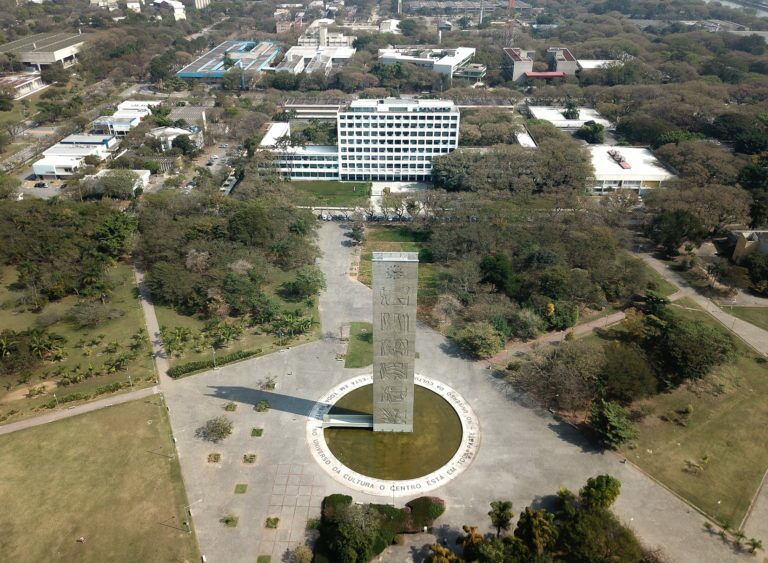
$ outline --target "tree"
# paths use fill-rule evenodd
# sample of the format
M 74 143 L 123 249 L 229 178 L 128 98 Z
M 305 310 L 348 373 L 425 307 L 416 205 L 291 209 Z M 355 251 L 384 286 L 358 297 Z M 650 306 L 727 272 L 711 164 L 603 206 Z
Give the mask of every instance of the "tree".
M 459 346 L 477 358 L 486 358 L 491 356 L 500 351 L 504 342 L 503 336 L 490 323 L 477 321 L 468 324 L 454 334 L 453 339 Z
M 613 402 L 601 400 L 593 405 L 590 411 L 589 420 L 590 425 L 595 429 L 604 445 L 612 449 L 616 449 L 622 444 L 635 438 L 636 434 L 629 416 L 629 412 L 618 404 Z
M 18 188 L 21 184 L 19 179 L 3 172 L 0 172 L 0 200 L 12 198 L 17 192 Z
M 463 558 L 467 561 L 475 561 L 478 557 L 478 551 L 480 547 L 484 542 L 483 536 L 478 532 L 476 526 L 463 525 L 462 529 L 464 533 L 459 535 L 456 541 L 457 545 L 461 546 L 463 551 Z
M 304 298 L 309 297 L 318 293 L 322 290 L 326 288 L 325 278 L 323 272 L 317 266 L 309 265 L 299 269 L 294 280 L 290 284 L 290 290 L 293 295 L 299 298 Z
M 208 420 L 203 427 L 199 428 L 196 432 L 197 436 L 212 442 L 217 443 L 231 435 L 233 428 L 232 422 L 224 416 L 219 416 Z
M 313 558 L 313 554 L 311 550 L 305 545 L 299 545 L 290 551 L 290 563 L 312 563 Z
M 578 120 L 580 115 L 579 110 L 575 102 L 569 99 L 566 103 L 566 107 L 562 113 L 563 117 L 568 120 Z
M 116 199 L 126 200 L 134 197 L 134 193 L 139 184 L 139 176 L 131 170 L 112 170 L 98 179 L 98 185 L 104 196 Z
M 514 534 L 516 538 L 520 539 L 524 546 L 531 552 L 537 556 L 543 555 L 555 542 L 557 538 L 557 531 L 553 523 L 554 519 L 554 515 L 543 509 L 535 510 L 527 506 L 520 515 Z
M 650 226 L 649 236 L 654 243 L 662 247 L 668 256 L 676 255 L 680 246 L 687 241 L 699 245 L 706 235 L 706 230 L 699 219 L 690 211 L 677 209 L 679 210 L 663 211 L 655 216 Z
M 592 120 L 586 122 L 576 131 L 575 136 L 591 144 L 600 144 L 604 142 L 604 126 Z
M 438 544 L 434 544 L 429 546 L 431 552 L 425 560 L 425 563 L 460 563 L 460 558 L 449 549 Z
M 589 478 L 585 486 L 579 492 L 580 500 L 587 506 L 591 508 L 601 508 L 606 509 L 610 507 L 619 496 L 621 488 L 621 484 L 619 480 L 609 475 L 600 475 L 596 477 Z
M 729 334 L 709 325 L 672 317 L 668 319 L 667 326 L 660 338 L 660 342 L 656 342 L 657 353 L 661 356 L 664 370 L 670 372 L 672 380 L 679 383 L 683 380 L 693 378 L 699 379 L 707 375 L 713 367 L 722 363 L 734 352 L 735 346 L 732 338 Z
M 657 389 L 658 381 L 651 366 L 642 350 L 636 344 L 626 344 L 618 342 L 611 342 L 603 348 L 605 360 L 599 375 L 599 384 L 604 398 L 626 404 L 636 399 L 652 395 Z
M 504 501 L 498 500 L 490 502 L 491 510 L 488 514 L 491 519 L 492 525 L 497 529 L 497 537 L 500 537 L 502 530 L 507 531 L 510 529 L 513 516 L 513 503 L 510 501 Z
M 190 139 L 188 135 L 179 135 L 173 139 L 172 143 L 172 147 L 181 150 L 182 154 L 186 156 L 193 157 L 199 153 L 199 149 L 195 143 Z

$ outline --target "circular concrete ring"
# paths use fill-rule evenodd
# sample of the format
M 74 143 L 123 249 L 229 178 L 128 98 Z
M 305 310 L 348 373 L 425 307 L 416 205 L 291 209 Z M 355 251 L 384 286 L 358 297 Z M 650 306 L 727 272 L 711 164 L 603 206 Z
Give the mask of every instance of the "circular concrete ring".
M 372 373 L 352 378 L 338 385 L 326 393 L 313 407 L 309 415 L 306 428 L 307 441 L 314 458 L 323 469 L 338 482 L 353 490 L 373 495 L 387 497 L 402 497 L 413 496 L 432 491 L 446 484 L 457 477 L 467 469 L 476 456 L 480 443 L 480 430 L 478 420 L 470 406 L 455 390 L 441 382 L 419 374 L 414 375 L 415 384 L 430 390 L 439 395 L 453 407 L 461 422 L 462 436 L 459 448 L 449 462 L 433 472 L 418 478 L 407 480 L 388 480 L 372 478 L 354 471 L 342 464 L 333 454 L 325 441 L 323 427 L 323 417 L 339 399 L 355 389 L 373 383 Z

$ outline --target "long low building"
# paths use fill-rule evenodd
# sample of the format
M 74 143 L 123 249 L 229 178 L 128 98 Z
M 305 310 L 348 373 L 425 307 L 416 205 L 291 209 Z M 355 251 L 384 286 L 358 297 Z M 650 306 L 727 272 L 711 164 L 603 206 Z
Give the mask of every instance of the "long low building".
M 42 89 L 46 86 L 43 82 L 40 74 L 35 72 L 33 73 L 23 73 L 0 76 L 0 90 L 5 90 L 12 91 L 14 99 L 21 99 Z
M 400 63 L 409 63 L 425 69 L 450 76 L 454 76 L 458 71 L 470 63 L 476 52 L 474 48 L 461 47 L 457 48 L 431 48 L 419 46 L 411 46 L 401 47 L 397 46 L 378 50 L 378 60 L 383 64 L 388 65 Z
M 219 80 L 231 69 L 238 69 L 247 72 L 262 72 L 274 61 L 280 51 L 277 45 L 269 41 L 260 42 L 245 40 L 227 40 L 212 49 L 176 73 L 181 78 Z
M 296 147 L 280 142 L 290 137 L 290 128 L 288 123 L 273 123 L 260 146 L 275 153 L 282 173 L 296 180 L 321 178 L 347 181 L 430 181 L 432 173 L 432 159 L 437 156 L 450 153 L 458 147 L 460 114 L 458 107 L 451 100 L 425 100 L 389 98 L 356 100 L 341 108 L 337 116 L 338 145 Z
M 0 45 L 0 53 L 12 53 L 19 62 L 30 67 L 40 70 L 58 62 L 67 67 L 77 62 L 77 56 L 86 40 L 87 36 L 80 33 L 64 32 L 62 33 L 42 33 L 30 35 L 8 43 Z
M 328 47 L 294 46 L 287 51 L 283 61 L 276 67 L 275 72 L 288 72 L 295 75 L 302 73 L 322 72 L 327 75 L 333 69 L 347 64 L 357 50 L 350 47 Z
M 133 128 L 139 125 L 148 116 L 152 114 L 152 108 L 162 105 L 161 101 L 149 100 L 151 101 L 125 101 L 119 104 L 115 112 L 111 115 L 106 115 L 96 118 L 92 124 L 94 131 L 105 134 L 115 136 L 124 136 Z
M 648 148 L 640 147 L 619 147 L 608 145 L 589 145 L 593 167 L 595 171 L 594 180 L 591 187 L 594 194 L 602 194 L 621 189 L 630 189 L 641 194 L 648 190 L 663 187 L 664 183 L 675 178 L 674 174 L 662 165 Z

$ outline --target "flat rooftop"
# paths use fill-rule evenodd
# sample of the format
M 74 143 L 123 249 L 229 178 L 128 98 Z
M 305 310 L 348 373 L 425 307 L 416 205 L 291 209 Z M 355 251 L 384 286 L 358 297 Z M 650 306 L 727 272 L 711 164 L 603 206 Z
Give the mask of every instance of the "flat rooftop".
M 212 49 L 176 73 L 177 76 L 184 78 L 221 78 L 229 69 L 224 66 L 225 55 L 234 60 L 234 66 L 243 70 L 261 71 L 272 62 L 279 52 L 279 48 L 274 43 L 266 41 L 259 42 L 246 40 L 227 40 Z
M 673 179 L 675 175 L 662 165 L 649 149 L 644 147 L 622 147 L 607 145 L 589 145 L 592 163 L 595 170 L 595 176 L 597 180 L 611 179 L 634 180 L 652 180 L 661 181 Z M 620 164 L 619 160 L 608 152 L 612 151 L 622 159 L 625 165 Z
M 519 48 L 508 48 L 503 49 L 507 56 L 516 62 L 520 62 L 524 61 L 528 62 L 533 60 L 528 54 L 528 52 L 523 50 Z
M 306 46 L 292 46 L 286 53 L 286 59 L 297 57 L 301 57 L 307 59 L 313 58 L 317 56 L 323 56 L 334 59 L 350 59 L 355 53 L 357 49 L 350 47 L 328 47 Z
M 0 46 L 0 53 L 12 52 L 17 53 L 50 53 L 85 42 L 87 36 L 79 33 L 65 32 L 58 33 L 41 33 L 27 36 L 23 38 L 1 45 Z
M 446 112 L 458 112 L 458 109 L 452 100 L 432 100 L 389 98 L 383 99 L 373 99 L 353 100 L 348 106 L 348 111 L 353 112 L 390 112 L 394 113 L 415 112 L 427 112 L 431 111 Z
M 578 128 L 588 121 L 594 121 L 608 128 L 614 127 L 612 123 L 604 118 L 595 109 L 584 107 L 579 107 L 579 119 L 567 119 L 562 115 L 566 108 L 551 106 L 527 106 L 533 118 L 547 121 L 560 128 Z
M 399 47 L 379 49 L 378 54 L 378 58 L 401 59 L 406 62 L 409 60 L 428 60 L 442 64 L 457 64 L 467 58 L 474 55 L 476 51 L 474 48 L 465 47 L 451 48 L 427 48 L 416 46 L 412 47 Z
M 16 88 L 40 78 L 42 76 L 38 73 L 18 73 L 20 74 L 15 74 L 0 76 L 0 87 Z
M 283 122 L 271 123 L 265 135 L 260 143 L 260 147 L 268 149 L 276 146 L 278 140 L 290 135 L 290 124 Z M 292 147 L 288 148 L 284 151 L 292 154 L 325 155 L 338 155 L 338 145 L 308 145 L 304 147 Z
M 116 138 L 111 135 L 83 135 L 73 134 L 64 138 L 59 142 L 62 144 L 87 144 L 91 145 L 96 144 L 106 144 L 111 140 Z

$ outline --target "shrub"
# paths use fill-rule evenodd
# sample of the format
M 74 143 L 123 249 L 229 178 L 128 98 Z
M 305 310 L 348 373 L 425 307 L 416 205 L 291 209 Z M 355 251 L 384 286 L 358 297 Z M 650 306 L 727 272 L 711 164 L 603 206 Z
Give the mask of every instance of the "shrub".
M 459 346 L 477 358 L 486 358 L 491 356 L 500 351 L 504 343 L 503 336 L 490 323 L 480 321 L 468 324 L 454 334 L 453 339 Z
M 304 545 L 299 545 L 292 550 L 289 554 L 289 559 L 290 563 L 312 563 L 313 555 L 312 551 L 308 547 Z
M 201 360 L 190 362 L 172 367 L 167 371 L 167 375 L 174 379 L 189 373 L 206 370 L 214 368 L 214 363 L 212 357 L 211 359 Z M 216 366 L 219 366 L 256 356 L 262 353 L 261 349 L 247 350 L 236 351 L 228 354 L 217 356 Z
M 241 484 L 236 484 L 234 491 L 235 494 L 242 494 L 246 493 L 248 485 L 240 483 Z
M 237 527 L 239 519 L 236 515 L 228 514 L 221 518 L 220 522 L 224 524 L 227 527 L 233 527 L 231 528 Z
M 256 454 L 244 454 L 243 457 L 243 463 L 247 464 L 251 464 L 255 463 L 256 459 Z
M 415 527 L 420 530 L 424 526 L 431 526 L 434 521 L 444 513 L 445 509 L 445 504 L 442 499 L 435 497 L 420 497 L 405 504 L 411 511 L 411 518 Z
M 271 405 L 268 401 L 264 400 L 260 400 L 255 406 L 254 409 L 258 412 L 265 412 L 269 410 Z
M 233 426 L 232 421 L 223 416 L 219 416 L 208 420 L 205 425 L 196 431 L 197 436 L 209 441 L 217 443 L 232 434 Z
M 261 437 L 263 434 L 263 429 L 261 428 L 252 428 L 251 433 L 251 437 Z
M 278 526 L 279 522 L 279 518 L 277 517 L 268 517 L 265 523 L 265 527 L 271 529 L 276 529 Z
M 221 459 L 221 454 L 219 453 L 210 453 L 212 454 L 208 454 L 208 463 L 219 463 Z
M 225 405 L 224 410 L 228 412 L 232 412 L 236 411 L 237 407 L 236 403 L 230 401 Z

